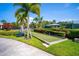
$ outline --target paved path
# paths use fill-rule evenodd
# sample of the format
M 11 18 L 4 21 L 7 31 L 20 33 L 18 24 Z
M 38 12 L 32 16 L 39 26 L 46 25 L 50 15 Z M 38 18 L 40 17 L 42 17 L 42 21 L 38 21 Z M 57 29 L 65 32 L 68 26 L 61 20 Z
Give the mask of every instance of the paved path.
M 43 44 L 44 46 L 49 47 L 51 45 L 62 42 L 68 40 L 66 37 L 65 39 L 63 39 L 51 42 L 47 42 L 50 44 L 48 45 L 44 43 Z
M 14 40 L 10 39 L 0 38 L 0 56 L 54 56 L 50 54 L 39 49 L 34 47 L 21 42 Z
M 59 43 L 64 41 L 69 40 L 67 38 L 65 39 L 63 39 L 51 42 L 50 45 L 53 44 Z

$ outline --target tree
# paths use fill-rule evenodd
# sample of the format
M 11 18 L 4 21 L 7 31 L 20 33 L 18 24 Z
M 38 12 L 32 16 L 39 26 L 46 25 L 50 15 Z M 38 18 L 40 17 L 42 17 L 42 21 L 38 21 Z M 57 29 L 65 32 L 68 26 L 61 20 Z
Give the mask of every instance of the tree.
M 24 16 L 24 12 L 23 14 L 18 13 L 18 11 L 16 11 L 15 16 L 17 18 L 17 22 L 16 20 L 17 24 L 19 24 L 21 28 L 20 32 L 24 33 L 24 26 L 27 20 L 26 19 Z
M 40 4 L 38 3 L 17 3 L 14 5 L 20 5 L 18 6 L 22 7 L 17 10 L 19 14 L 20 13 L 25 13 L 24 17 L 27 17 L 27 39 L 28 39 L 32 36 L 30 34 L 29 21 L 29 16 L 30 12 L 38 15 L 39 17 L 40 15 Z
M 66 28 L 72 28 L 72 22 L 62 21 L 63 22 L 59 22 L 57 23 L 61 25 L 61 27 Z
M 5 20 L 1 20 L 0 22 L 3 23 L 7 23 L 7 21 Z
M 32 29 L 36 28 L 36 23 L 32 22 L 31 21 L 30 26 Z
M 36 28 L 38 28 L 38 23 L 39 19 L 40 18 L 36 17 L 32 20 L 35 21 L 36 25 Z
M 41 29 L 42 27 L 42 25 L 43 17 L 40 17 L 39 21 L 39 25 Z
M 56 20 L 53 20 L 53 24 L 57 23 L 56 22 Z
M 32 20 L 36 22 L 36 28 L 40 27 L 41 28 L 42 27 L 42 23 L 43 17 L 36 17 Z
M 51 24 L 50 21 L 43 20 L 42 23 L 42 27 L 45 27 L 45 25 Z

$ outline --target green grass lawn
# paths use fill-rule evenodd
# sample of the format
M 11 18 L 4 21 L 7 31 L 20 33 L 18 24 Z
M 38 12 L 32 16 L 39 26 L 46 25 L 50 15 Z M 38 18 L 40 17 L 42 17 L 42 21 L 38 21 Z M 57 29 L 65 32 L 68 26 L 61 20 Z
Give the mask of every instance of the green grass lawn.
M 47 48 L 49 52 L 55 55 L 62 56 L 79 56 L 79 43 L 73 42 L 70 40 L 68 40 L 66 41 L 52 45 L 51 46 Z
M 61 38 L 53 36 L 50 36 L 48 35 L 35 32 L 32 32 L 33 35 L 39 38 L 44 41 L 50 42 L 55 41 L 61 39 Z

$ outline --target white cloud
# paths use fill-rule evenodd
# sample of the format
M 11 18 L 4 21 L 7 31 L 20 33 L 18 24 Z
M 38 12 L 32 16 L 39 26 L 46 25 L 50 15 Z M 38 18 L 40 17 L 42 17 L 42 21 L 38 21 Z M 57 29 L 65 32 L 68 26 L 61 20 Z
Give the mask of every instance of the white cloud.
M 30 24 L 33 20 L 33 17 L 29 17 L 29 22 Z
M 76 22 L 79 20 L 77 19 L 64 19 L 59 21 L 64 21 L 73 22 L 71 21 Z M 78 21 L 78 23 L 79 23 L 79 22 Z
M 30 17 L 30 20 L 34 19 L 32 18 L 34 17 Z
M 47 21 L 52 21 L 52 19 L 43 19 Z

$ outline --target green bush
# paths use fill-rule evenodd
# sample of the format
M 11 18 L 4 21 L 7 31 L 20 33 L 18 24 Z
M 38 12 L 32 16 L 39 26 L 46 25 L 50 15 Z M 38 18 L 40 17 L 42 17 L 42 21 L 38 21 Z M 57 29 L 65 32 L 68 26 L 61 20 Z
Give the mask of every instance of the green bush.
M 52 31 L 52 33 L 54 33 L 58 35 L 58 36 L 65 37 L 65 32 L 64 32 Z
M 64 32 L 67 33 L 69 31 L 67 29 L 63 28 L 64 29 L 58 28 L 51 28 L 51 30 L 56 31 Z
M 67 37 L 71 39 L 78 38 L 79 38 L 79 30 L 69 30 L 69 34 L 68 32 Z
M 35 29 L 34 31 L 36 32 L 48 34 L 53 35 L 64 37 L 65 37 L 65 32 L 56 31 L 44 29 Z
M 16 36 L 17 33 L 19 33 L 19 31 L 11 31 L 1 30 L 0 33 L 0 35 L 11 36 L 11 35 Z

